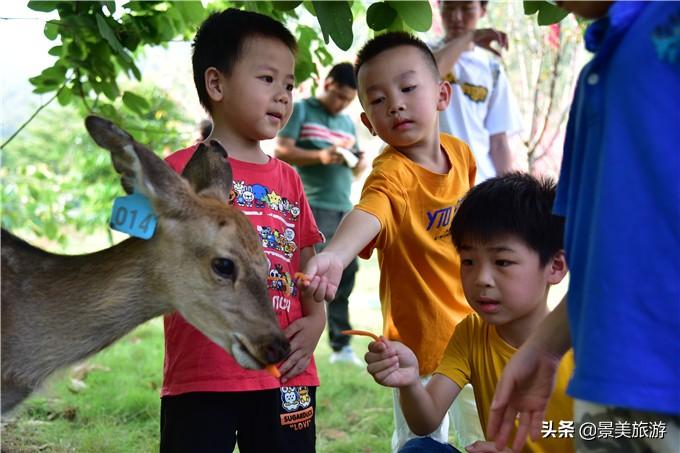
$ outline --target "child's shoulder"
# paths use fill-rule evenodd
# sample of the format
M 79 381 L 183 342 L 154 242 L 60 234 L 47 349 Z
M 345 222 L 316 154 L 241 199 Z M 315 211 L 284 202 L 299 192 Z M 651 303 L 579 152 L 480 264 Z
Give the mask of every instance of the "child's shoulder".
M 449 156 L 453 166 L 464 164 L 468 165 L 474 158 L 471 150 L 468 144 L 455 136 L 444 133 L 440 133 L 440 142 L 444 150 Z

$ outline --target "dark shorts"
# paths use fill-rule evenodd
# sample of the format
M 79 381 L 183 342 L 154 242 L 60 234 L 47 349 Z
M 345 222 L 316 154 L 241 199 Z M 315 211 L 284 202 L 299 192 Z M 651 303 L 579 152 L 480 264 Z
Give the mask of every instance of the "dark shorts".
M 259 391 L 241 392 L 207 392 L 191 393 L 161 398 L 161 433 L 160 452 L 165 453 L 217 453 L 232 452 L 237 443 L 241 453 L 284 452 L 302 453 L 315 451 L 315 397 L 316 387 L 301 386 Z

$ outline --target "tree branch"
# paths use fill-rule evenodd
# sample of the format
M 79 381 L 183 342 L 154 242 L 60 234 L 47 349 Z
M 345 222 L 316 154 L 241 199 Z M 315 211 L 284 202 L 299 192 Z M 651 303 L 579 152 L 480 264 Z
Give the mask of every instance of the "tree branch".
M 3 149 L 37 116 L 39 112 L 52 102 L 60 93 L 66 85 L 67 81 L 65 81 L 60 87 L 57 91 L 53 97 L 52 97 L 46 102 L 38 107 L 34 113 L 8 138 L 1 146 L 0 144 L 0 149 Z

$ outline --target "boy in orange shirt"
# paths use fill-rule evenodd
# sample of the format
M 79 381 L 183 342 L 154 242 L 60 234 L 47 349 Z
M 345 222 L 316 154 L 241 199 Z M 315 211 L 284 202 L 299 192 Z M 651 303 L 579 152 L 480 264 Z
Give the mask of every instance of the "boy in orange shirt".
M 465 300 L 459 277 L 460 262 L 450 239 L 449 227 L 456 204 L 474 183 L 476 170 L 475 162 L 468 146 L 458 139 L 438 132 L 438 113 L 448 107 L 451 91 L 450 83 L 440 80 L 435 59 L 427 46 L 420 40 L 406 33 L 397 32 L 380 35 L 367 43 L 358 54 L 355 67 L 360 101 L 364 109 L 361 118 L 365 126 L 389 145 L 373 162 L 373 169 L 364 186 L 359 204 L 344 218 L 329 245 L 304 268 L 317 301 L 323 294 L 327 300 L 332 300 L 343 270 L 357 255 L 366 258 L 377 248 L 380 271 L 380 297 L 384 322 L 383 331 L 388 339 L 402 341 L 414 351 L 420 364 L 420 376 L 425 380 L 438 367 L 453 329 L 471 310 Z M 403 419 L 395 390 L 395 428 L 391 447 L 395 452 L 410 438 L 415 437 Z M 431 436 L 441 442 L 448 440 L 448 419 Z

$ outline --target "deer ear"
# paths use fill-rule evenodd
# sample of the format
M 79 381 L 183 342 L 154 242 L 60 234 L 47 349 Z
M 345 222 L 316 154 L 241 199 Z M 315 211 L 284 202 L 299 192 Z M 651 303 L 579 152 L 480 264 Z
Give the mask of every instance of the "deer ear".
M 212 140 L 209 145 L 201 143 L 185 167 L 182 176 L 187 179 L 198 195 L 212 197 L 225 202 L 229 201 L 229 195 L 232 183 L 232 169 L 227 159 L 228 155 L 225 149 L 216 141 Z
M 118 127 L 110 121 L 90 114 L 85 121 L 86 127 L 89 133 L 98 145 L 109 150 L 114 167 L 121 176 L 121 183 L 127 193 L 137 192 L 142 194 L 151 200 L 157 213 L 176 210 L 182 197 L 181 192 L 188 193 L 188 187 L 186 182 L 155 154 L 150 150 L 136 142 L 131 135 Z

